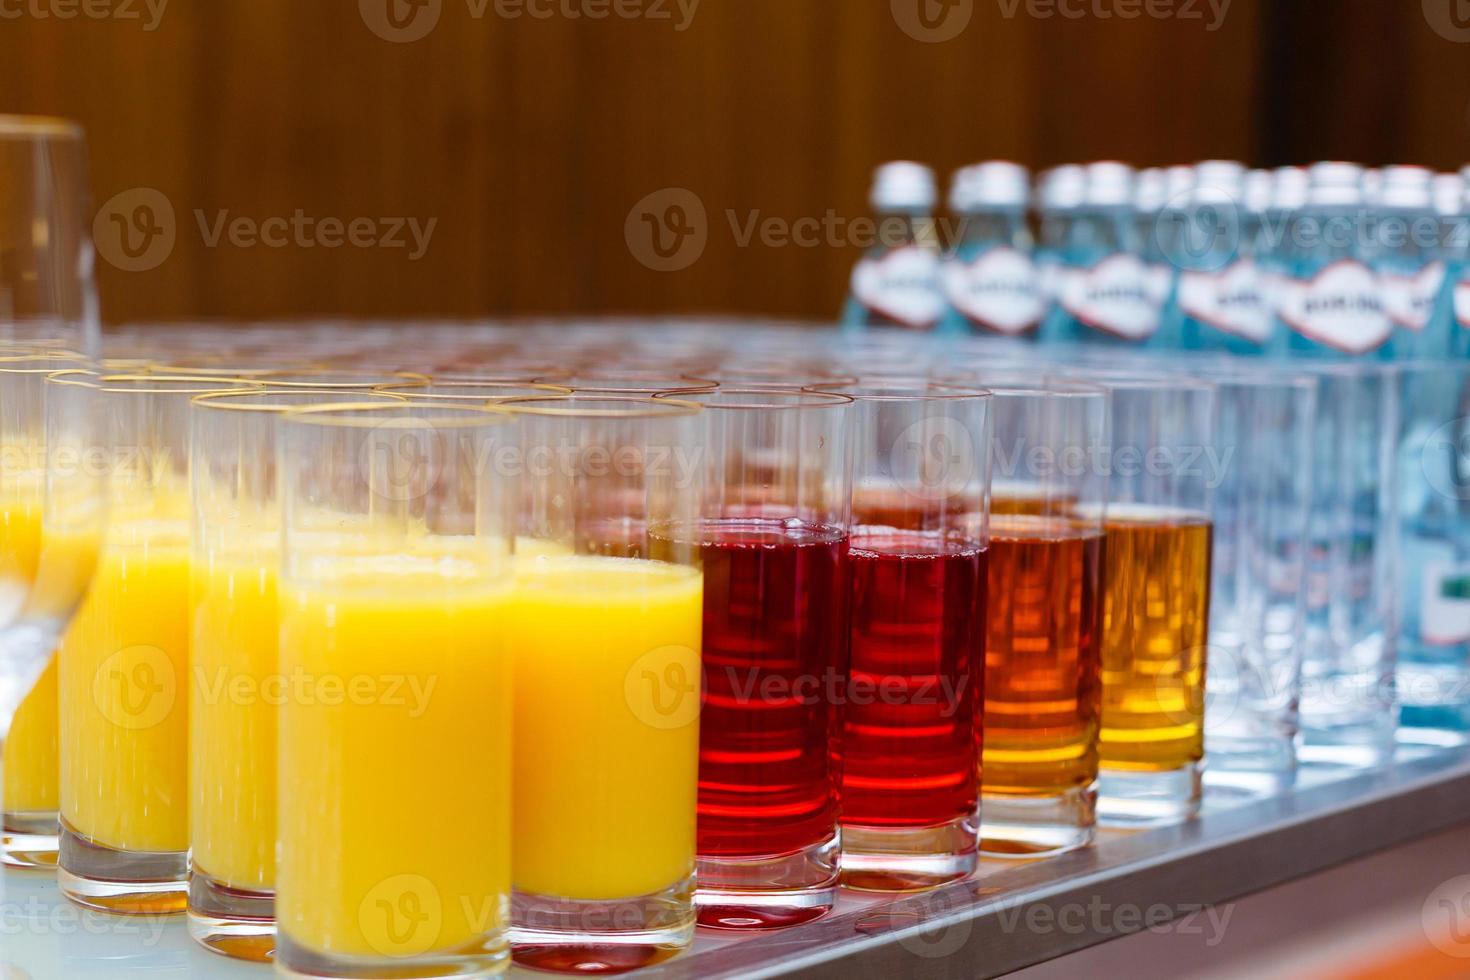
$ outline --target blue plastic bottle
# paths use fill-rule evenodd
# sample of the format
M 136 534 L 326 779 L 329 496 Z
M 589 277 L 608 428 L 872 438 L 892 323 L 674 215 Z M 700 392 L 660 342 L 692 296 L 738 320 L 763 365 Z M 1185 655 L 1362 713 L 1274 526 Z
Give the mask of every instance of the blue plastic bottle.
M 844 328 L 855 333 L 874 328 L 895 328 L 926 332 L 935 330 L 946 308 L 939 281 L 940 255 L 934 219 L 936 188 L 933 170 L 918 163 L 903 161 L 884 164 L 876 170 L 870 201 L 877 218 L 877 239 L 853 269 L 850 293 L 843 316 Z
M 1053 289 L 1055 300 L 1042 326 L 1043 339 L 1060 343 L 1082 342 L 1140 347 L 1150 342 L 1158 329 L 1160 309 L 1144 263 L 1134 213 L 1134 171 L 1124 163 L 1105 161 L 1087 165 L 1082 203 L 1064 215 L 1056 234 Z
M 955 176 L 949 205 L 959 222 L 954 241 L 942 267 L 942 280 L 948 305 L 943 332 L 955 335 L 975 334 L 1034 341 L 1046 307 L 1033 254 L 1034 246 L 1025 216 L 1030 196 L 1029 174 L 1023 166 L 1005 161 L 990 161 L 960 170 Z
M 1446 286 L 1446 265 L 1442 251 L 1440 217 L 1434 212 L 1431 183 L 1433 175 L 1427 168 L 1415 166 L 1389 166 L 1380 172 L 1366 237 L 1370 250 L 1370 261 L 1380 280 L 1384 310 L 1394 326 L 1390 340 L 1381 350 L 1387 359 L 1441 359 L 1449 354 L 1449 322 L 1435 318 L 1437 304 Z
M 1305 204 L 1286 222 L 1276 261 L 1278 266 L 1271 290 L 1276 322 L 1271 343 L 1276 353 L 1341 360 L 1380 355 L 1393 330 L 1383 308 L 1379 280 L 1368 264 L 1370 252 L 1363 231 L 1362 167 L 1349 163 L 1325 162 L 1311 166 Z
M 1178 334 L 1181 348 L 1255 355 L 1264 353 L 1270 337 L 1271 323 L 1255 259 L 1264 202 L 1261 185 L 1264 174 L 1255 178 L 1255 198 L 1247 194 L 1247 168 L 1233 161 L 1206 161 L 1197 166 L 1195 182 L 1180 213 L 1180 228 L 1171 236 L 1172 260 L 1180 269 L 1177 286 L 1165 311 L 1165 329 Z

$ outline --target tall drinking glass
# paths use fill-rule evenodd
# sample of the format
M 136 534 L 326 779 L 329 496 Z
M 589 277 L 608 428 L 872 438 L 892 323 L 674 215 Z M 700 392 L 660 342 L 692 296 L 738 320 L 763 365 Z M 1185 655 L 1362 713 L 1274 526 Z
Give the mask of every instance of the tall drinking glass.
M 78 124 L 59 118 L 0 115 L 0 255 L 0 342 L 41 341 L 81 354 L 95 355 L 99 336 L 87 154 L 84 134 Z
M 1270 793 L 1289 785 L 1295 774 L 1305 617 L 1307 536 L 1314 472 L 1305 462 L 1311 459 L 1317 395 L 1316 378 L 1288 367 L 1257 365 L 1247 368 L 1222 366 L 1206 369 L 1203 375 L 1216 385 L 1219 400 L 1218 425 L 1212 453 L 1204 458 L 1212 474 L 1214 532 L 1206 716 L 1207 785 L 1252 794 Z
M 266 389 L 200 395 L 193 399 L 190 414 L 192 528 L 188 706 L 190 869 L 188 920 L 191 935 L 205 947 L 239 959 L 267 960 L 275 948 L 274 898 L 276 841 L 276 755 L 279 706 L 287 679 L 279 667 L 277 595 L 281 529 L 277 461 L 279 420 L 291 409 L 345 400 L 341 392 L 304 389 Z M 403 399 L 388 394 L 353 393 L 353 401 L 401 404 Z
M 454 406 L 377 403 L 307 406 L 286 414 L 280 428 L 282 559 L 278 596 L 280 669 L 289 687 L 281 701 L 277 769 L 276 963 L 294 975 L 359 978 L 487 976 L 506 968 L 510 878 L 511 670 L 508 646 L 513 492 L 495 461 L 512 440 L 513 426 L 504 414 Z
M 1095 835 L 1099 753 L 1104 515 L 1107 498 L 1108 394 L 1105 388 L 1072 381 L 1029 381 L 1017 375 L 985 383 L 993 393 L 994 438 L 984 705 L 982 851 L 991 856 L 1034 858 L 1090 845 Z
M 1197 813 L 1202 791 L 1203 724 L 1212 542 L 1210 456 L 1216 428 L 1216 388 L 1210 383 L 1165 375 L 1098 374 L 1097 379 L 1111 391 L 1111 449 L 1108 462 L 1110 483 L 1105 522 L 1099 804 L 1099 820 L 1124 824 L 1169 823 Z
M 105 471 L 95 455 L 102 429 L 93 376 L 78 368 L 53 369 L 77 362 L 43 356 L 21 356 L 0 361 L 0 535 L 0 592 L 5 598 L 0 630 L 3 669 L 0 673 L 0 738 L 3 748 L 4 864 L 12 867 L 53 869 L 57 859 L 59 792 L 57 669 L 53 652 L 92 575 L 105 517 Z
M 984 666 L 991 396 L 979 389 L 895 378 L 827 389 L 853 398 L 853 496 L 849 559 L 851 575 L 851 682 L 842 708 L 841 809 L 843 879 L 847 886 L 875 890 L 908 890 L 965 877 L 978 866 L 981 705 Z
M 513 851 L 515 958 L 528 966 L 583 973 L 617 972 L 659 961 L 691 943 L 694 929 L 693 887 L 698 766 L 702 582 L 699 549 L 668 531 L 688 526 L 697 514 L 701 487 L 699 406 L 685 402 L 574 395 L 515 399 L 500 404 L 519 418 L 524 481 L 516 595 L 510 629 L 516 671 Z
M 1397 527 L 1397 473 L 1393 464 L 1398 425 L 1398 389 L 1393 367 L 1383 365 L 1357 364 L 1314 367 L 1319 383 L 1319 407 L 1311 460 L 1314 474 L 1308 566 L 1308 614 L 1303 676 L 1301 760 L 1360 768 L 1384 764 L 1392 758 L 1398 718 L 1395 678 L 1399 599 Z
M 701 925 L 737 929 L 782 926 L 815 918 L 833 907 L 840 873 L 841 702 L 847 697 L 851 586 L 848 560 L 850 513 L 852 398 L 791 390 L 724 388 L 678 396 L 704 405 L 706 486 L 697 521 L 666 530 L 671 542 L 700 548 L 705 572 L 703 640 L 705 687 L 700 731 L 698 908 Z
M 189 577 L 188 400 L 198 394 L 249 386 L 239 381 L 183 377 L 105 376 L 97 381 L 98 406 L 107 422 L 106 437 L 98 442 L 107 469 L 110 515 L 91 588 L 61 642 L 59 654 L 60 791 L 61 823 L 59 882 L 62 893 L 77 904 L 112 912 L 142 914 L 183 911 L 187 872 L 187 701 Z
M 1470 368 L 1462 361 L 1448 362 L 1414 362 L 1401 364 L 1397 383 L 1402 410 L 1395 452 L 1400 494 L 1397 516 L 1403 578 L 1403 609 L 1397 678 L 1402 707 L 1402 737 L 1410 741 L 1452 746 L 1470 741 Z

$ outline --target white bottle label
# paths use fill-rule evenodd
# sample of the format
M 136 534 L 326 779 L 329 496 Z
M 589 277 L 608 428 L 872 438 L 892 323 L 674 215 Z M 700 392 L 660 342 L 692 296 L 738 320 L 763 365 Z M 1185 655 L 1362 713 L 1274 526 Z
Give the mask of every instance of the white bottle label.
M 1153 335 L 1159 325 L 1159 307 L 1153 300 L 1149 285 L 1148 269 L 1135 254 L 1119 253 L 1108 256 L 1090 268 L 1062 268 L 1058 280 L 1059 302 L 1070 315 L 1089 326 L 1128 340 L 1142 341 Z
M 1470 641 L 1470 566 L 1452 564 L 1445 562 L 1430 562 L 1424 567 L 1420 614 L 1420 631 L 1422 642 L 1431 645 L 1454 645 Z
M 1281 317 L 1301 335 L 1331 348 L 1354 355 L 1376 350 L 1388 340 L 1392 330 L 1392 323 L 1383 311 L 1377 277 L 1362 262 L 1343 260 L 1329 264 L 1308 280 L 1282 278 L 1277 298 Z
M 944 282 L 947 295 L 954 308 L 980 327 L 1006 335 L 1018 335 L 1036 326 L 1044 313 L 1044 305 L 1037 269 L 1028 255 L 1008 246 L 996 246 L 968 261 L 954 258 L 944 265 Z
M 894 249 L 874 258 L 864 258 L 855 265 L 852 277 L 852 294 L 867 308 L 914 329 L 928 329 L 936 325 L 944 312 L 945 302 L 940 288 L 939 257 L 930 249 L 911 245 Z
M 1424 329 L 1432 316 L 1445 274 L 1445 265 L 1441 262 L 1434 262 L 1427 265 L 1415 275 L 1397 275 L 1390 273 L 1380 273 L 1384 310 L 1395 324 L 1417 332 Z
M 1261 278 L 1253 261 L 1241 259 L 1216 272 L 1184 271 L 1180 276 L 1178 299 L 1180 307 L 1188 316 L 1207 323 L 1222 331 L 1244 338 L 1256 344 L 1265 344 L 1270 334 L 1270 313 L 1263 292 Z
M 1470 281 L 1461 281 L 1456 284 L 1454 295 L 1454 311 L 1457 322 L 1466 329 L 1470 329 Z

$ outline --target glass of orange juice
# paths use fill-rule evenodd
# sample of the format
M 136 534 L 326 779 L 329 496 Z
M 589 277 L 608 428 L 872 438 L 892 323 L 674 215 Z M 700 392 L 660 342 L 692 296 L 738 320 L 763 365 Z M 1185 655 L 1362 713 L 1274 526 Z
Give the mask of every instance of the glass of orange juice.
M 267 960 L 273 951 L 276 826 L 276 736 L 278 709 L 287 681 L 278 666 L 277 574 L 280 558 L 280 513 L 276 466 L 278 422 L 287 410 L 345 400 L 403 403 L 399 396 L 366 392 L 345 395 L 337 390 L 267 388 L 205 394 L 192 399 L 190 440 L 192 519 L 188 710 L 190 866 L 188 913 L 190 934 L 205 947 L 240 959 Z
M 655 963 L 692 941 L 703 581 L 696 547 L 658 544 L 657 528 L 689 519 L 697 510 L 701 472 L 697 464 L 699 405 L 646 398 L 568 395 L 512 399 L 499 404 L 521 420 L 523 482 L 514 597 L 508 628 L 515 660 L 515 717 L 513 853 L 515 959 L 528 966 L 581 973 L 614 972 Z
M 188 403 L 194 395 L 252 386 L 247 382 L 218 378 L 111 375 L 96 379 L 97 402 L 108 429 L 86 465 L 106 467 L 109 516 L 89 591 L 61 640 L 58 667 L 61 832 L 58 881 L 61 892 L 78 905 L 126 914 L 182 912 L 185 902 L 188 840 L 187 739 L 187 676 L 189 578 Z
M 95 390 L 80 358 L 45 353 L 0 356 L 0 597 L 0 641 L 6 644 L 5 718 L 14 710 L 3 745 L 4 863 L 9 867 L 52 868 L 56 864 L 59 762 L 58 757 L 57 688 L 53 650 L 92 573 L 105 507 L 102 474 L 85 469 L 82 448 L 95 441 L 99 422 Z
M 499 463 L 515 425 L 508 414 L 478 407 L 378 402 L 305 407 L 284 415 L 279 433 L 283 547 L 277 603 L 280 622 L 279 669 L 283 679 L 277 761 L 276 963 L 288 973 L 333 977 L 486 976 L 506 968 L 511 871 L 511 661 L 507 643 L 512 563 L 513 480 Z

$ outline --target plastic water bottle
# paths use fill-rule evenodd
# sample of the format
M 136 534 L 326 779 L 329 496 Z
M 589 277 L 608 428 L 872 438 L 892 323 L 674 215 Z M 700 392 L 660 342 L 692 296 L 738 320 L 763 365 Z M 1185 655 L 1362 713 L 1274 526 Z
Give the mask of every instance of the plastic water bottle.
M 1462 191 L 1454 213 L 1445 216 L 1443 222 L 1443 248 L 1448 268 L 1446 292 L 1442 299 L 1442 317 L 1447 323 L 1451 354 L 1461 358 L 1470 357 L 1470 165 L 1460 172 Z
M 1079 341 L 1137 346 L 1150 342 L 1158 328 L 1160 311 L 1150 288 L 1148 271 L 1140 255 L 1141 245 L 1134 216 L 1134 172 L 1130 166 L 1110 160 L 1087 165 L 1082 203 L 1064 216 L 1054 245 L 1055 269 L 1055 300 L 1042 326 L 1044 340 L 1063 343 Z
M 1442 358 L 1449 353 L 1449 322 L 1435 322 L 1436 305 L 1446 283 L 1446 265 L 1441 252 L 1441 223 L 1434 209 L 1430 170 L 1416 166 L 1390 166 L 1380 171 L 1375 198 L 1368 201 L 1374 212 L 1368 236 L 1371 263 L 1379 278 L 1384 310 L 1394 326 L 1392 335 L 1382 351 L 1387 358 Z
M 1259 281 L 1267 307 L 1272 316 L 1271 337 L 1268 343 L 1268 352 L 1286 350 L 1286 339 L 1279 334 L 1284 329 L 1279 313 L 1279 298 L 1289 267 L 1288 228 L 1298 211 L 1305 206 L 1310 181 L 1306 171 L 1297 167 L 1281 167 L 1271 172 L 1271 180 L 1267 203 L 1262 212 L 1260 230 L 1256 240 L 1255 254 Z
M 877 241 L 857 263 L 852 273 L 850 294 L 843 317 L 844 328 L 854 332 L 874 328 L 895 328 L 931 332 L 939 323 L 946 308 L 940 285 L 940 255 L 934 219 L 937 193 L 934 172 L 922 164 L 902 161 L 883 164 L 875 173 L 870 202 L 877 217 Z
M 990 161 L 960 170 L 955 176 L 950 197 L 950 210 L 961 218 L 958 233 L 943 264 L 942 277 L 948 308 L 944 323 L 945 333 L 989 335 L 1034 340 L 1045 309 L 1026 213 L 1030 196 L 1030 181 L 1027 169 L 1008 161 Z
M 1247 199 L 1247 168 L 1233 161 L 1207 161 L 1197 165 L 1195 182 L 1180 209 L 1179 228 L 1171 235 L 1172 261 L 1180 268 L 1177 287 L 1166 310 L 1164 330 L 1178 335 L 1181 348 L 1231 352 L 1246 355 L 1263 353 L 1270 336 L 1271 320 L 1262 291 L 1254 253 L 1261 222 L 1259 209 L 1263 204 L 1259 176 L 1256 200 Z
M 1038 223 L 1038 236 L 1035 259 L 1045 310 L 1039 339 L 1045 342 L 1054 339 L 1046 333 L 1045 325 L 1057 301 L 1058 288 L 1069 229 L 1076 213 L 1083 205 L 1086 183 L 1085 169 L 1079 165 L 1067 164 L 1044 171 L 1037 177 L 1035 194 Z
M 1362 167 L 1351 163 L 1323 162 L 1310 167 L 1306 202 L 1287 223 L 1279 255 L 1280 267 L 1272 292 L 1278 324 L 1274 339 L 1279 352 L 1337 359 L 1377 356 L 1389 339 L 1393 328 L 1383 308 L 1378 277 L 1368 265 L 1369 252 L 1362 227 Z

